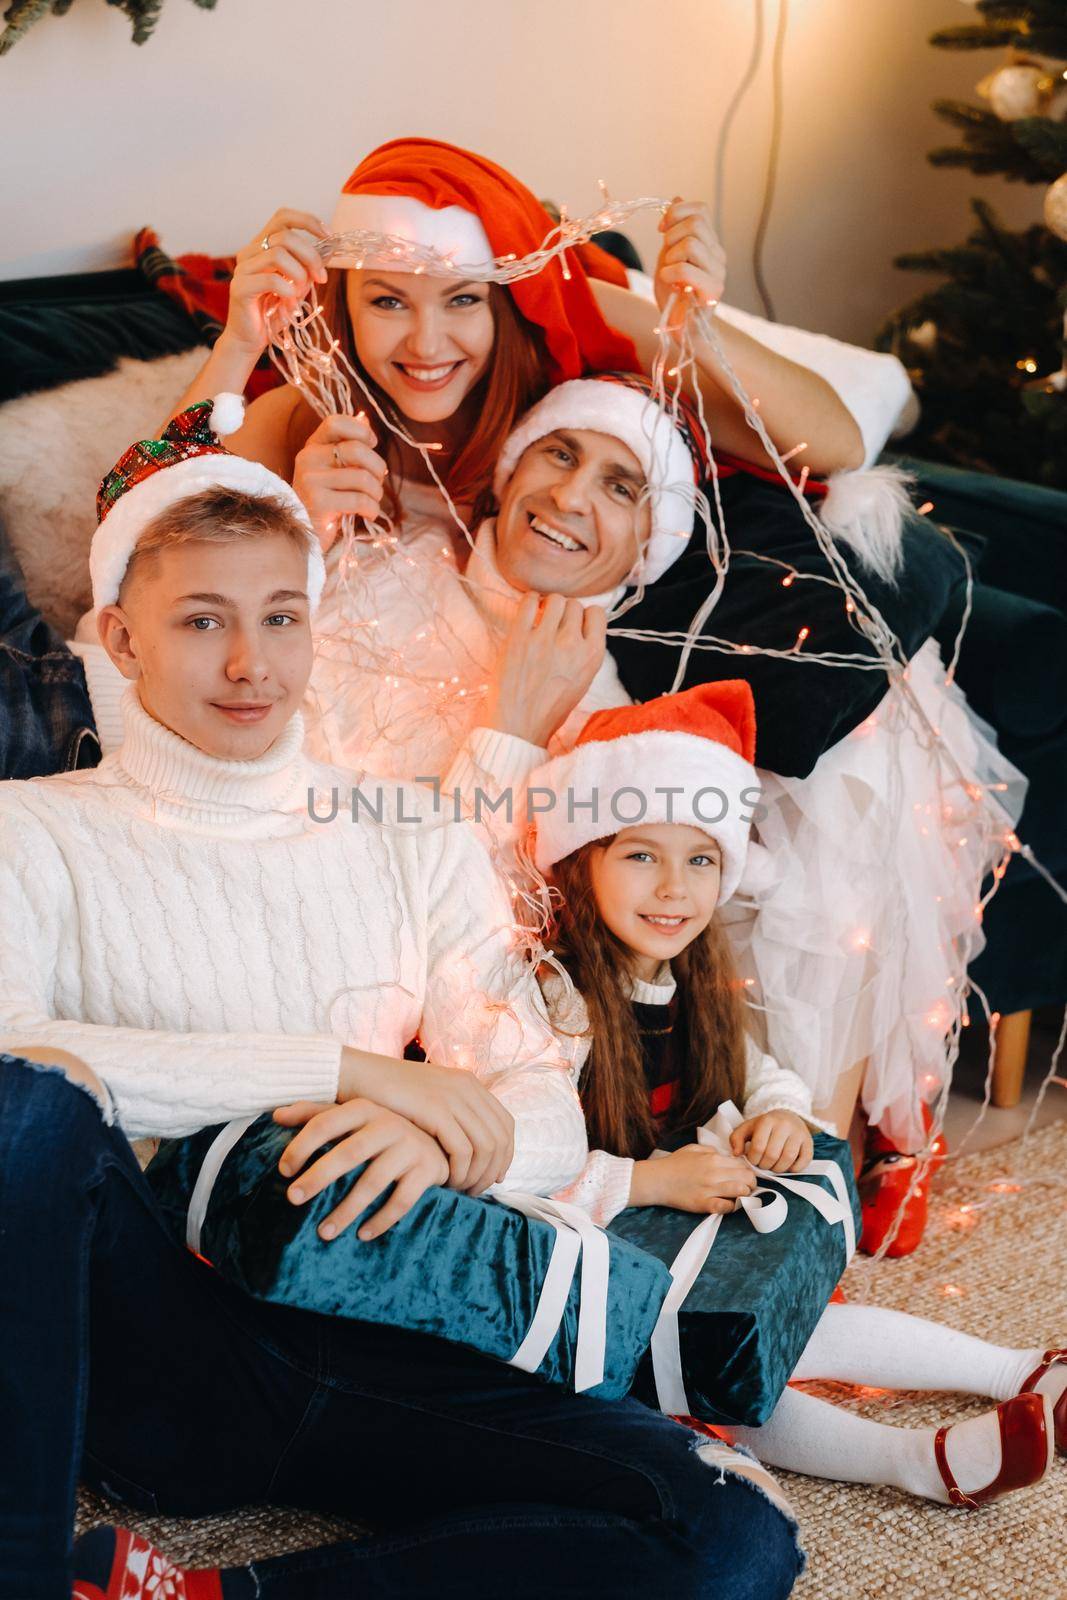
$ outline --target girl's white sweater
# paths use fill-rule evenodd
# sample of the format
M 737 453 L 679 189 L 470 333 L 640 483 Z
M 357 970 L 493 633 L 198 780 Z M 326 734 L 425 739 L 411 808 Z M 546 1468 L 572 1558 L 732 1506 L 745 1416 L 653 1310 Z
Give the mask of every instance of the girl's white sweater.
M 796 1113 L 813 1129 L 833 1132 L 831 1125 L 813 1116 L 810 1092 L 800 1076 L 764 1053 L 749 1036 L 746 1042 L 746 1073 L 742 1111 L 746 1120 L 776 1109 Z M 628 1206 L 635 1161 L 600 1150 L 590 1151 L 583 1169 L 577 1178 L 553 1197 L 570 1202 L 588 1212 L 603 1227 Z M 569 1035 L 576 1035 L 572 1070 L 576 1088 L 590 1047 L 588 1014 L 583 999 L 554 972 L 541 983 L 553 1023 Z M 632 998 L 640 1003 L 666 1006 L 677 988 L 668 964 L 663 965 L 654 983 L 634 979 L 631 986 Z

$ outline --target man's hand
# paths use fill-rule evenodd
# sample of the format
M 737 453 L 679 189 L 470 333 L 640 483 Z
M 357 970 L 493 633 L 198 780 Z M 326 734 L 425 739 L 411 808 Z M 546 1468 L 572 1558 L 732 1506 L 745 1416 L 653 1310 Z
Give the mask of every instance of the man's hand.
M 578 600 L 530 592 L 525 596 L 506 635 L 489 686 L 484 725 L 524 739 L 543 748 L 588 691 L 605 655 L 607 614 L 601 606 L 583 606 Z
M 478 1194 L 504 1177 L 514 1157 L 514 1118 L 471 1071 L 374 1055 L 347 1047 L 342 1052 L 339 1099 L 363 1096 L 405 1117 L 436 1140 L 448 1158 L 447 1186 L 466 1193 Z
M 433 1139 L 402 1116 L 364 1099 L 350 1099 L 339 1105 L 301 1102 L 275 1110 L 274 1119 L 284 1126 L 302 1126 L 279 1161 L 279 1170 L 286 1179 L 300 1174 L 287 1190 L 291 1203 L 302 1205 L 357 1166 L 368 1163 L 345 1197 L 319 1226 L 320 1237 L 332 1241 L 392 1185 L 392 1194 L 358 1230 L 358 1237 L 366 1242 L 381 1236 L 412 1208 L 428 1187 L 445 1184 L 450 1173 L 444 1152 Z M 335 1140 L 334 1148 L 306 1166 L 318 1149 Z
M 745 1121 L 731 1134 L 730 1145 L 735 1155 L 745 1155 L 753 1165 L 775 1172 L 800 1171 L 809 1164 L 813 1156 L 813 1139 L 808 1126 L 798 1114 L 784 1110 L 776 1110 Z
M 732 1212 L 738 1198 L 754 1193 L 757 1184 L 750 1165 L 735 1156 L 724 1155 L 708 1147 L 693 1144 L 657 1158 L 635 1161 L 629 1201 L 629 1206 L 660 1205 L 674 1209 L 707 1214 Z

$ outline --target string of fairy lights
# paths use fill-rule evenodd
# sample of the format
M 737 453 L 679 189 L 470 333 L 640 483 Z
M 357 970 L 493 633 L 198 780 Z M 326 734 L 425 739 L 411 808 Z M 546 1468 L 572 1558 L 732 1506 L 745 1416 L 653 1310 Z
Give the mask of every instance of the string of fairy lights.
M 802 443 L 780 452 L 762 420 L 759 399 L 747 394 L 719 339 L 713 311 L 687 289 L 663 313 L 651 375 L 650 428 L 675 420 L 686 388 L 695 401 L 709 467 L 708 494 L 694 487 L 691 508 L 703 518 L 711 583 L 685 632 L 626 628 L 618 622 L 642 596 L 640 582 L 609 615 L 611 636 L 678 647 L 673 690 L 682 685 L 694 650 L 804 660 L 805 665 L 883 672 L 891 686 L 877 712 L 895 734 L 907 730 L 934 761 L 936 794 L 921 810 L 919 829 L 940 826 L 945 848 L 966 866 L 978 859 L 993 878 L 984 896 L 973 882 L 973 928 L 953 942 L 947 992 L 924 1020 L 943 1043 L 943 1071 L 921 1086 L 938 1091 L 929 1132 L 895 1221 L 869 1265 L 873 1270 L 895 1238 L 907 1201 L 944 1157 L 940 1134 L 970 994 L 975 993 L 990 1025 L 988 1071 L 976 1128 L 989 1106 L 998 1017 L 966 973 L 985 908 L 1003 878 L 1012 855 L 1019 852 L 1065 902 L 1067 895 L 1016 834 L 997 796 L 1007 785 L 981 782 L 961 764 L 913 690 L 907 655 L 804 494 L 809 469 L 801 464 L 795 477 L 789 465 L 807 446 Z M 331 563 L 339 626 L 316 644 L 333 658 L 338 694 L 353 695 L 361 683 L 380 749 L 407 747 L 413 728 L 432 724 L 455 745 L 477 724 L 477 707 L 487 694 L 491 660 L 455 672 L 440 669 L 448 650 L 436 653 L 434 596 L 440 571 L 472 593 L 478 586 L 461 569 L 450 544 L 423 540 L 415 555 L 386 515 L 370 523 L 343 516 Z M 705 631 L 726 583 L 731 553 L 715 455 L 697 378 L 700 350 L 710 353 L 819 547 L 831 575 L 805 574 L 778 558 L 759 557 L 783 568 L 782 586 L 814 581 L 840 589 L 848 624 L 867 641 L 867 652 L 820 651 L 811 626 L 803 626 L 788 649 L 741 643 Z M 370 411 L 400 442 L 419 453 L 460 544 L 475 550 L 475 539 L 436 466 L 442 445 L 415 439 L 346 355 L 313 288 L 295 312 L 271 313 L 272 359 L 319 417 Z M 361 266 L 506 285 L 534 275 L 558 260 L 564 278 L 572 276 L 567 252 L 642 211 L 668 207 L 661 197 L 615 202 L 601 182 L 601 205 L 589 215 L 571 219 L 565 208 L 536 251 L 499 257 L 492 265 L 457 261 L 451 255 L 386 234 L 360 230 L 322 240 L 317 247 L 326 265 L 334 255 Z M 496 854 L 515 905 L 516 929 L 537 957 L 559 967 L 542 943 L 553 893 L 513 844 Z M 383 639 L 372 596 L 386 570 L 399 579 L 399 592 L 423 602 L 417 628 L 397 644 Z M 1047 1089 L 1055 1082 L 1067 1034 L 1067 1015 L 1024 1137 L 1024 1147 Z M 967 567 L 966 604 L 943 683 L 952 684 L 970 608 L 973 579 L 964 552 L 956 545 Z M 899 821 L 908 802 L 898 760 L 887 812 Z M 790 999 L 754 995 L 755 979 L 743 979 L 754 1010 L 788 1006 Z M 906 905 L 898 895 L 890 938 L 907 942 Z M 855 952 L 870 952 L 871 934 L 861 928 L 852 941 Z M 316 714 L 327 721 L 336 705 L 321 696 Z M 1004 1185 L 1005 1195 L 1036 1179 L 1027 1177 Z M 418 648 L 429 640 L 428 663 L 420 668 Z M 492 590 L 493 578 L 482 574 L 481 585 Z

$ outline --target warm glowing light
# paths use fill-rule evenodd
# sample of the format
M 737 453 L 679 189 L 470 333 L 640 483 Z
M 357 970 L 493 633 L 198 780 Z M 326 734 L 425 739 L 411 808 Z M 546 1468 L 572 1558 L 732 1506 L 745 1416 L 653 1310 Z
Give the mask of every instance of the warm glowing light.
M 934 503 L 931 501 L 925 501 L 918 509 L 918 515 L 926 515 L 934 509 Z
M 957 1285 L 953 1284 L 943 1284 L 941 1287 L 941 1293 L 947 1297 L 959 1297 L 964 1295 L 966 1291 Z
M 797 574 L 793 572 L 788 574 L 781 580 L 782 586 L 787 588 L 791 586 L 795 581 Z

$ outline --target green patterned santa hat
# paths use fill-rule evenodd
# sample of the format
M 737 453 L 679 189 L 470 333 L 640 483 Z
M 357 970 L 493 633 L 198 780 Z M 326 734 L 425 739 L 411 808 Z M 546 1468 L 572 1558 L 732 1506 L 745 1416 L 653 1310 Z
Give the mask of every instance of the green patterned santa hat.
M 290 485 L 264 466 L 228 451 L 220 440 L 240 428 L 245 410 L 241 396 L 221 393 L 215 400 L 198 403 L 173 418 L 159 438 L 139 441 L 128 448 L 100 485 L 97 500 L 99 523 L 90 548 L 90 572 L 95 609 L 117 602 L 121 584 L 141 534 L 160 513 L 178 502 L 212 488 L 229 488 L 278 501 L 307 532 L 308 556 L 307 588 L 310 610 L 314 613 L 322 593 L 326 576 L 322 552 L 305 507 Z

